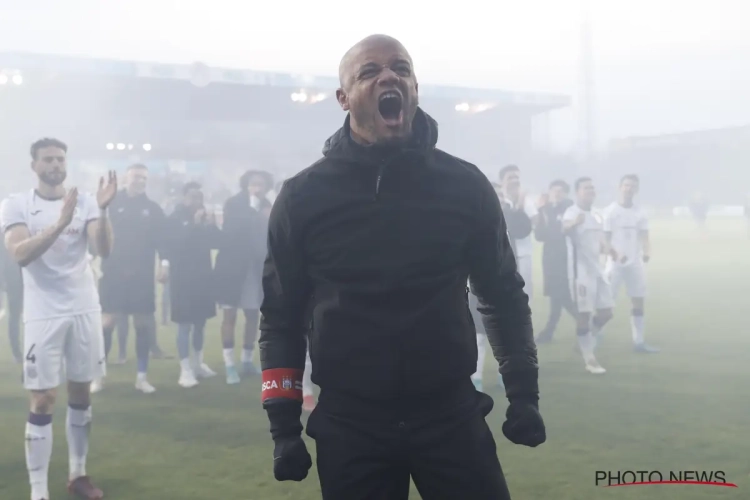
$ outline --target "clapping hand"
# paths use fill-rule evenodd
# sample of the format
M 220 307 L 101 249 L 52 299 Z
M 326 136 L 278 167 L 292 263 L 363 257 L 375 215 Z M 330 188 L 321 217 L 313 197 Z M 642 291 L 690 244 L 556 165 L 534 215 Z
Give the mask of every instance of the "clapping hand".
M 101 210 L 106 209 L 115 197 L 117 193 L 117 176 L 115 171 L 111 170 L 108 174 L 108 178 L 105 184 L 105 177 L 100 178 L 99 186 L 96 197 L 98 205 Z
M 65 194 L 58 224 L 63 228 L 67 227 L 72 222 L 77 204 L 77 198 L 78 192 L 77 188 L 72 188 Z

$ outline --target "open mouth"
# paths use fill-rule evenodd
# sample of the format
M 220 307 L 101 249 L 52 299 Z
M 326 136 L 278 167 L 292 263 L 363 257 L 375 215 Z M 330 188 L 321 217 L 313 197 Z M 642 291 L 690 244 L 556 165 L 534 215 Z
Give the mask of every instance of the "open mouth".
M 378 109 L 380 114 L 387 126 L 391 127 L 400 126 L 402 119 L 402 103 L 403 101 L 400 93 L 394 90 L 390 90 L 385 92 L 379 96 L 378 105 Z

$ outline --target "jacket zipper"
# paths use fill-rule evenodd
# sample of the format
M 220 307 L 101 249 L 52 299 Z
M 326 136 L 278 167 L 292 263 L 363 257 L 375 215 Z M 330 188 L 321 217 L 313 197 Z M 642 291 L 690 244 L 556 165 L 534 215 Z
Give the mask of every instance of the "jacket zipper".
M 385 168 L 393 162 L 397 157 L 392 158 L 380 160 L 380 165 L 378 165 L 378 175 L 375 179 L 375 196 L 372 198 L 377 202 L 380 198 L 380 184 L 383 180 L 383 173 L 385 172 Z
M 386 160 L 382 160 L 378 168 L 375 186 L 374 200 L 377 201 L 379 200 L 380 192 L 380 188 L 384 170 L 388 162 Z

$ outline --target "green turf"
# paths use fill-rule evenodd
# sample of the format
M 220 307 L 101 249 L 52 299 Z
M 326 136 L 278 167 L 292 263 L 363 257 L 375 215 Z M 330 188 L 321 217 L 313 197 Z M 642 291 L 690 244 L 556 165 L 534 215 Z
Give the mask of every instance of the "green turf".
M 559 329 L 557 343 L 540 348 L 542 409 L 548 428 L 548 443 L 534 450 L 509 444 L 500 432 L 506 402 L 498 392 L 489 388 L 498 405 L 488 418 L 497 438 L 499 454 L 515 500 L 657 499 L 668 500 L 750 499 L 750 327 L 750 240 L 741 221 L 712 221 L 710 237 L 700 238 L 691 224 L 683 221 L 662 222 L 652 225 L 653 261 L 649 266 L 650 296 L 647 306 L 647 337 L 665 350 L 660 355 L 646 356 L 631 354 L 626 302 L 621 299 L 599 358 L 609 372 L 600 378 L 584 373 L 579 357 L 572 352 L 573 332 L 571 321 L 566 318 Z M 225 498 L 276 500 L 321 498 L 314 469 L 304 483 L 276 483 L 272 476 L 271 445 L 266 418 L 260 407 L 257 379 L 228 388 L 220 377 L 191 390 L 176 387 L 177 367 L 174 361 L 154 361 L 151 379 L 159 392 L 148 397 L 133 390 L 134 364 L 111 368 L 108 388 L 94 399 L 94 425 L 89 470 L 112 499 L 143 500 L 201 500 Z M 22 434 L 27 409 L 17 367 L 9 363 L 4 337 L 0 370 L 0 500 L 23 500 L 28 498 Z M 728 480 L 739 484 L 739 489 L 674 485 L 604 489 L 593 485 L 597 470 L 725 470 Z M 67 468 L 63 404 L 56 411 L 54 456 L 50 476 L 52 499 L 68 498 L 64 490 Z M 221 366 L 216 319 L 210 325 L 208 360 L 216 370 Z M 173 352 L 174 327 L 161 331 L 161 343 Z M 546 314 L 546 305 L 540 296 L 534 302 L 537 326 Z M 493 383 L 496 364 L 488 359 L 486 380 Z

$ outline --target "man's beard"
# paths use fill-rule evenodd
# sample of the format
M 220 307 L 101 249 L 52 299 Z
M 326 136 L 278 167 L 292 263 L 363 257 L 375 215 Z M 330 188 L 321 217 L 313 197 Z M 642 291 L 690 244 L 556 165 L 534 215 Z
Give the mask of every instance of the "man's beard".
M 54 171 L 52 172 L 46 172 L 39 175 L 39 179 L 44 183 L 50 186 L 54 187 L 62 184 L 65 180 L 67 175 L 65 171 Z

